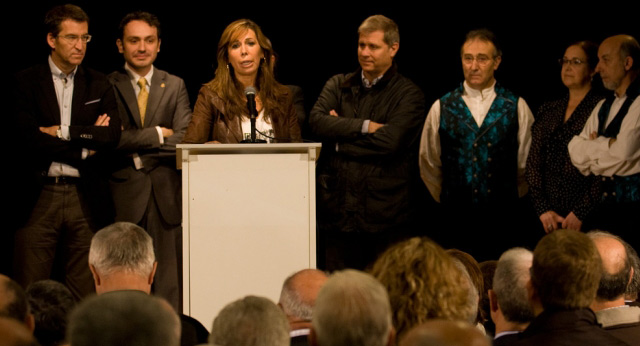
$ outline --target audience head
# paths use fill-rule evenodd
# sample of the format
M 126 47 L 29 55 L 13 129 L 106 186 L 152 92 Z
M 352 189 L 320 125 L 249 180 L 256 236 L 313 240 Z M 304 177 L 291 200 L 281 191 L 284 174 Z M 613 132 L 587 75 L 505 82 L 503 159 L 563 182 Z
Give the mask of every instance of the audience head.
M 319 292 L 315 306 L 310 337 L 310 344 L 317 346 L 382 346 L 391 345 L 394 340 L 394 332 L 391 317 L 391 308 L 386 290 L 373 276 L 356 270 L 344 270 L 333 274 Z
M 177 346 L 180 342 L 180 320 L 170 305 L 163 299 L 151 296 L 139 291 L 115 291 L 88 298 L 79 304 L 70 317 L 67 335 L 72 346 L 118 346 L 122 345 L 153 346 Z
M 469 316 L 475 317 L 478 302 L 473 306 L 469 306 L 469 296 L 475 292 L 466 276 L 466 272 L 460 270 L 449 255 L 436 243 L 425 237 L 416 237 L 395 244 L 385 251 L 375 262 L 372 269 L 372 273 L 383 285 L 388 291 L 393 313 L 394 325 L 400 337 L 411 328 L 429 319 L 440 318 L 451 320 L 469 320 Z
M 535 249 L 531 271 L 532 295 L 535 301 L 539 301 L 543 309 L 553 308 L 568 309 L 587 308 L 595 299 L 602 270 L 602 263 L 597 248 L 591 239 L 583 233 L 571 230 L 559 230 L 546 235 L 540 240 Z
M 3 346 L 40 346 L 29 329 L 24 324 L 19 322 L 13 318 L 11 318 L 4 316 L 0 316 L 0 344 Z
M 640 259 L 636 251 L 630 244 L 623 240 L 623 242 L 633 270 L 632 280 L 628 286 L 625 295 L 625 300 L 638 300 L 638 294 L 640 291 Z
M 454 321 L 438 319 L 434 319 L 421 324 L 411 329 L 400 342 L 398 346 L 491 346 L 490 341 L 476 328 L 472 325 L 468 323 L 460 321 Z
M 283 311 L 275 304 L 267 298 L 254 296 L 247 296 L 225 306 L 214 319 L 211 333 L 209 339 L 211 344 L 218 346 L 286 346 L 290 345 L 289 325 Z
M 513 248 L 503 253 L 498 262 L 493 280 L 493 287 L 490 294 L 495 301 L 506 321 L 517 323 L 528 323 L 535 317 L 528 299 L 527 284 L 530 279 L 530 271 L 533 259 L 533 253 L 527 249 L 521 248 Z
M 463 265 L 464 269 L 468 275 L 471 282 L 476 291 L 471 297 L 470 302 L 476 305 L 476 314 L 470 322 L 479 323 L 484 323 L 486 314 L 482 309 L 482 302 L 481 300 L 485 291 L 483 274 L 477 261 L 469 254 L 457 249 L 449 249 L 445 251 L 454 259 Z
M 113 289 L 140 289 L 149 293 L 156 266 L 152 240 L 145 230 L 135 224 L 127 222 L 117 222 L 102 229 L 95 234 L 91 242 L 89 254 L 89 264 L 95 280 L 97 293 L 100 294 Z M 117 282 L 123 274 L 130 278 L 125 282 Z M 126 287 L 133 280 L 135 287 Z
M 0 316 L 12 318 L 22 323 L 32 332 L 34 329 L 34 323 L 33 316 L 30 312 L 27 297 L 22 287 L 15 281 L 4 275 L 0 274 Z
M 599 252 L 602 262 L 602 274 L 597 292 L 596 301 L 611 301 L 620 300 L 620 305 L 624 305 L 624 295 L 632 278 L 632 267 L 624 245 L 619 237 L 604 231 L 592 231 L 587 234 L 594 242 Z
M 316 269 L 305 269 L 295 273 L 287 278 L 284 283 L 282 289 L 279 302 L 280 307 L 282 308 L 290 323 L 297 321 L 303 321 L 310 322 L 312 317 L 312 313 L 318 293 L 328 278 L 324 272 Z
M 490 303 L 488 291 L 493 288 L 493 280 L 498 260 L 488 260 L 479 263 L 479 266 L 482 273 L 484 290 L 483 290 L 481 298 L 481 308 L 483 313 L 487 314 L 490 310 Z M 489 319 L 490 315 L 488 316 L 484 315 Z M 486 322 L 485 325 L 486 328 Z
M 35 320 L 35 326 L 34 335 L 39 342 L 41 346 L 56 346 L 66 344 L 66 330 L 69 314 L 75 305 L 75 301 L 70 291 L 62 284 L 56 281 L 50 280 L 43 280 L 35 282 L 28 286 L 26 292 L 31 310 Z

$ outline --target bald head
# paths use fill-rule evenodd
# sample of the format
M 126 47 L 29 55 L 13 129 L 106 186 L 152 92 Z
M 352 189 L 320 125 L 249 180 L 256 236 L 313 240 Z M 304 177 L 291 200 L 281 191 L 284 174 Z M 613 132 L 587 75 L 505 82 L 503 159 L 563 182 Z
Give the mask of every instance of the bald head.
M 628 86 L 636 79 L 640 65 L 640 46 L 637 41 L 632 36 L 626 35 L 617 35 L 605 39 L 600 45 L 598 52 L 599 61 L 596 70 L 600 75 L 604 85 L 607 89 L 615 91 L 620 96 L 624 95 Z
M 23 289 L 19 284 L 7 276 L 0 274 L 0 316 L 5 316 L 16 320 L 25 324 L 29 329 L 33 330 L 34 327 L 33 322 L 33 317 L 29 312 L 28 303 L 25 291 Z
M 471 324 L 460 321 L 453 321 L 436 319 L 428 321 L 411 329 L 398 345 L 401 346 L 490 346 L 489 340 L 476 328 Z
M 623 296 L 630 281 L 632 273 L 631 264 L 625 247 L 621 239 L 614 235 L 604 232 L 596 231 L 588 233 L 589 237 L 593 240 L 600 255 L 602 262 L 603 271 L 598 290 L 597 299 L 602 300 L 610 301 L 623 299 Z
M 4 346 L 34 346 L 38 345 L 34 337 L 24 324 L 21 323 L 12 318 L 6 317 L 0 317 L 0 343 Z
M 316 269 L 305 269 L 295 273 L 286 279 L 283 285 L 279 303 L 289 320 L 297 320 L 310 321 L 312 316 L 312 310 L 315 305 L 315 301 L 319 291 L 329 277 L 323 272 Z

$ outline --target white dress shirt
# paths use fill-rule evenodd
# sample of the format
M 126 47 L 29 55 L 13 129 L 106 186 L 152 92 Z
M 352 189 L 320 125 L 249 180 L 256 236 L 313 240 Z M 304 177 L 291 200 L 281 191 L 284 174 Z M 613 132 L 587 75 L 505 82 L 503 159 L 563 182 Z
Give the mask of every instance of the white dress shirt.
M 609 145 L 610 138 L 601 135 L 591 141 L 588 136 L 593 132 L 597 132 L 599 123 L 598 114 L 605 100 L 603 100 L 595 107 L 586 123 L 582 132 L 571 140 L 568 146 L 569 153 L 573 164 L 585 175 L 591 174 L 610 177 L 615 175 L 626 176 L 640 173 L 640 97 L 637 97 L 630 106 L 627 114 L 623 120 L 615 142 Z M 620 97 L 615 97 L 606 121 L 607 126 L 612 121 L 628 96 L 624 95 Z
M 71 115 L 74 86 L 74 78 L 77 71 L 77 67 L 68 75 L 63 73 L 55 64 L 49 55 L 48 62 L 52 75 L 57 101 L 59 107 L 61 120 L 60 124 L 61 136 L 63 140 L 70 140 L 69 127 L 71 123 Z M 58 176 L 81 177 L 78 169 L 70 165 L 53 161 L 48 169 L 48 176 Z M 88 150 L 82 149 L 82 160 L 88 156 Z

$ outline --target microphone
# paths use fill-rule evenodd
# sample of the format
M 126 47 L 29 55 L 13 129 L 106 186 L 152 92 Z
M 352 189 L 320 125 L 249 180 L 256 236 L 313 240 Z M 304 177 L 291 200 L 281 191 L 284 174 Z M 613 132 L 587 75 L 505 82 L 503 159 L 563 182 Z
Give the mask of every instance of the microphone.
M 266 140 L 256 140 L 256 119 L 258 115 L 256 107 L 255 97 L 257 92 L 254 86 L 247 86 L 244 91 L 245 95 L 247 99 L 247 107 L 249 115 L 251 128 L 251 135 L 250 139 L 242 140 L 241 143 L 266 143 Z
M 255 119 L 257 116 L 257 112 L 255 99 L 257 91 L 254 86 L 247 86 L 244 91 L 245 95 L 247 99 L 247 105 L 248 111 L 250 118 Z

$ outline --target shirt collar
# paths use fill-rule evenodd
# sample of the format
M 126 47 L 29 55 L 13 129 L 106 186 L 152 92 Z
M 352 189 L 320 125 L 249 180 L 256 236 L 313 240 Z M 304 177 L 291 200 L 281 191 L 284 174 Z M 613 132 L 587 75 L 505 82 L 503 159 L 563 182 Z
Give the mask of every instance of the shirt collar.
M 495 89 L 496 81 L 494 80 L 493 84 L 486 88 L 482 90 L 477 90 L 470 87 L 466 81 L 465 80 L 463 84 L 464 88 L 464 91 L 466 95 L 472 98 L 479 98 L 484 99 L 488 97 L 493 93 L 495 92 Z
M 67 75 L 62 72 L 53 61 L 51 57 L 51 55 L 49 55 L 48 60 L 49 66 L 53 76 L 57 78 L 63 79 L 65 78 L 69 79 L 73 79 L 77 71 L 78 67 L 76 66 L 72 72 Z
M 150 86 L 154 70 L 153 64 L 147 74 L 148 75 L 142 76 L 138 75 L 137 73 L 133 71 L 127 63 L 125 63 L 125 67 L 124 68 L 127 72 L 132 80 L 136 83 L 137 83 L 140 78 L 143 77 L 145 78 L 148 86 Z
M 310 329 L 308 328 L 304 328 L 302 329 L 301 329 L 290 331 L 290 337 L 294 338 L 293 337 L 305 335 L 309 335 L 310 331 Z
M 373 79 L 373 81 L 369 82 L 369 80 L 365 77 L 364 72 L 362 69 L 361 73 L 361 77 L 363 85 L 366 88 L 370 88 L 377 84 L 383 77 L 385 75 L 383 74 Z
M 494 340 L 500 337 L 508 335 L 517 334 L 521 332 L 519 331 L 504 331 L 499 333 L 498 333 L 494 336 Z

